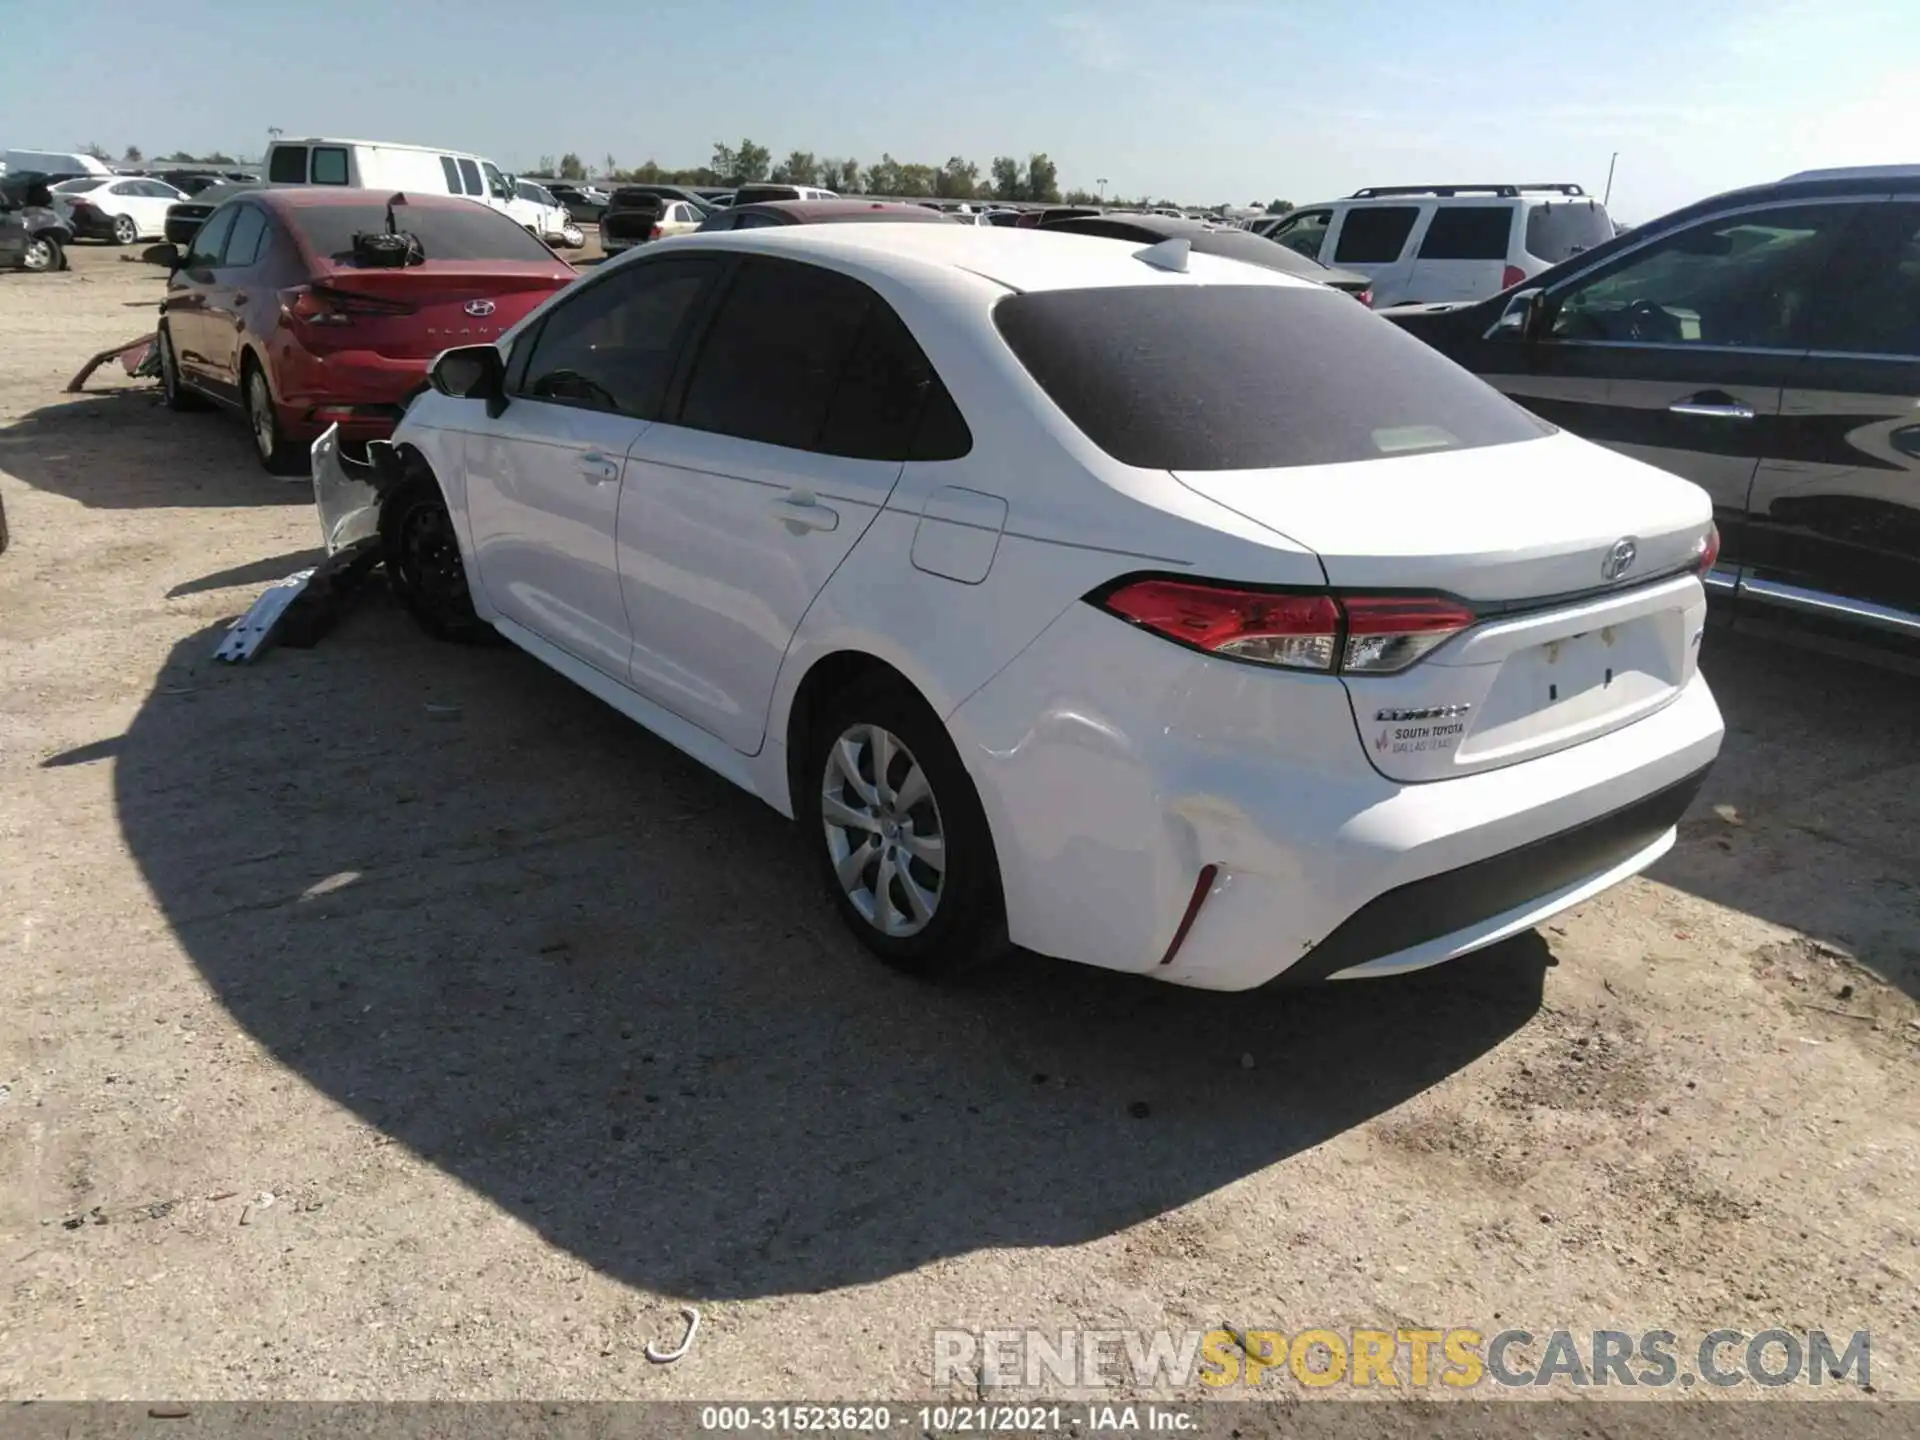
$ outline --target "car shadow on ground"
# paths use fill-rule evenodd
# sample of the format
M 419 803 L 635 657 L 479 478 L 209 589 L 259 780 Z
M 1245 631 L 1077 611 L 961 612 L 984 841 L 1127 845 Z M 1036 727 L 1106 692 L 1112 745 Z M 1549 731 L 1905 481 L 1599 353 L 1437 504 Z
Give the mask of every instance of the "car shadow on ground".
M 818 890 L 790 824 L 516 651 L 446 648 L 420 638 L 377 584 L 317 650 L 272 652 L 253 667 L 218 667 L 211 629 L 177 646 L 114 755 L 114 792 L 124 837 L 168 922 L 222 1004 L 281 1061 L 321 1092 L 609 1275 L 665 1293 L 734 1299 L 858 1284 L 981 1248 L 1063 1246 L 1115 1233 L 1324 1142 L 1413 1096 L 1493 1049 L 1537 1013 L 1549 955 L 1535 935 L 1423 976 L 1308 991 L 1209 995 L 1024 956 L 993 977 L 950 989 L 893 975 L 855 946 Z
M 128 382 L 116 363 L 103 367 L 89 383 L 88 392 L 39 408 L 0 426 L 0 469 L 30 486 L 101 509 L 313 504 L 310 482 L 271 477 L 255 462 L 250 434 L 236 413 L 214 410 L 178 414 L 164 408 L 157 385 Z
M 1684 891 L 1841 947 L 1887 981 L 1920 999 L 1920 723 L 1920 681 L 1899 671 L 1714 624 L 1701 660 L 1728 726 L 1721 756 L 1681 830 L 1681 843 L 1649 873 Z

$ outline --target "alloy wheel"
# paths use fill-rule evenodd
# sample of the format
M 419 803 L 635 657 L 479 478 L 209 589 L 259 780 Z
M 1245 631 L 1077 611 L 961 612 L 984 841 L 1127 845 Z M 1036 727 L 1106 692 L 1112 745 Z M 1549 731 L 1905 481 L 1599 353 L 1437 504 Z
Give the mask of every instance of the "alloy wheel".
M 29 272 L 41 273 L 51 270 L 54 264 L 54 253 L 52 244 L 44 238 L 37 238 L 30 241 L 22 257 L 22 267 Z
M 269 387 L 261 370 L 256 367 L 250 370 L 247 387 L 247 406 L 250 423 L 259 452 L 263 460 L 273 460 L 277 447 L 276 426 Z
M 437 502 L 414 504 L 400 520 L 397 551 L 401 583 L 421 604 L 436 614 L 455 622 L 468 616 L 470 603 L 468 587 L 456 537 L 447 510 Z
M 115 219 L 113 226 L 114 240 L 121 245 L 132 245 L 138 238 L 138 228 L 131 216 L 120 216 Z
M 825 839 L 838 883 L 855 910 L 880 933 L 899 940 L 924 931 L 937 913 L 945 887 L 947 862 L 945 832 L 928 773 L 898 736 L 878 725 L 858 724 L 845 729 L 828 753 L 822 780 L 821 814 Z

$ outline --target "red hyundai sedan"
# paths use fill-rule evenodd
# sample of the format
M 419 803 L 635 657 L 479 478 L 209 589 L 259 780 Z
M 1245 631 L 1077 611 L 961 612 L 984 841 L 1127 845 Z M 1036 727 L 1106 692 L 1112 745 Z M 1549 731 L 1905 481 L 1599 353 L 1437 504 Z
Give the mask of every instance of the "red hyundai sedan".
M 312 440 L 337 421 L 344 441 L 386 437 L 425 382 L 430 361 L 444 349 L 496 338 L 578 274 L 513 219 L 466 198 L 327 188 L 290 188 L 241 191 L 211 214 L 177 264 L 162 304 L 158 341 L 165 397 L 173 410 L 195 408 L 208 401 L 245 413 L 263 466 L 276 475 L 304 473 Z

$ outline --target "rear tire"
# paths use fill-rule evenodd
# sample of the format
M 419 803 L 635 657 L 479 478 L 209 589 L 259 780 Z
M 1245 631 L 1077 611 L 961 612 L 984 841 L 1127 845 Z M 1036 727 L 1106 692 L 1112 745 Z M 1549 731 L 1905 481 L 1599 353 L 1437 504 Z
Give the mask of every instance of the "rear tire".
M 381 549 L 389 586 L 423 630 L 434 638 L 453 643 L 478 645 L 502 643 L 500 635 L 476 613 L 453 524 L 438 485 L 430 475 L 416 474 L 390 493 L 383 502 L 380 520 Z
M 996 853 L 979 797 L 943 725 L 920 696 L 896 679 L 877 676 L 830 702 L 809 728 L 800 764 L 796 813 L 829 894 L 856 938 L 885 963 L 918 977 L 947 980 L 971 972 L 1005 956 L 1009 947 Z
M 50 235 L 31 237 L 19 264 L 23 270 L 33 273 L 49 273 L 66 269 L 66 260 L 64 251 L 58 240 Z
M 130 215 L 122 215 L 114 218 L 112 222 L 112 234 L 114 242 L 121 246 L 130 246 L 139 240 L 139 232 L 137 223 Z
M 281 430 L 266 373 L 258 361 L 250 353 L 242 364 L 242 389 L 244 409 L 257 456 L 268 473 L 282 477 L 295 477 L 309 472 L 310 456 L 287 441 Z

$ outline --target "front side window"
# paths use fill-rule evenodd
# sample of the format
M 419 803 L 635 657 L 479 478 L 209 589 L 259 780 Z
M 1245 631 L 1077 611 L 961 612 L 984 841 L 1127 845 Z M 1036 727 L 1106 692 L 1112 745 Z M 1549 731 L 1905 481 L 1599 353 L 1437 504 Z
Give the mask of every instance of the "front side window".
M 483 168 L 489 193 L 496 198 L 506 199 L 511 198 L 513 193 L 501 171 L 492 162 L 485 162 Z
M 1383 322 L 1342 294 L 1316 286 L 1161 285 L 1028 292 L 1000 300 L 993 313 L 1000 335 L 1041 389 L 1092 442 L 1123 464 L 1155 470 L 1208 471 L 1339 464 L 1413 453 L 1476 448 L 1525 441 L 1554 430 L 1401 328 Z
M 1331 222 L 1331 211 L 1315 211 L 1296 214 L 1281 222 L 1269 232 L 1269 237 L 1309 259 L 1318 260 Z
M 236 206 L 236 217 L 223 252 L 222 268 L 239 268 L 251 266 L 257 261 L 264 248 L 267 232 L 266 215 L 257 205 Z
M 308 152 L 305 146 L 289 145 L 275 147 L 270 158 L 267 178 L 270 183 L 295 184 L 304 184 L 307 179 Z
M 704 339 L 688 384 L 678 424 L 792 449 L 816 449 L 842 372 L 866 321 L 872 292 L 855 280 L 813 265 L 757 259 L 745 260 Z
M 228 237 L 234 225 L 240 206 L 229 206 L 215 211 L 197 233 L 191 243 L 185 265 L 187 269 L 210 270 L 219 264 Z
M 1333 264 L 1390 263 L 1397 260 L 1418 218 L 1419 210 L 1413 206 L 1363 206 L 1348 210 L 1337 244 Z
M 620 414 L 641 420 L 657 419 L 674 363 L 702 295 L 719 271 L 719 263 L 704 257 L 645 262 L 618 270 L 552 310 L 540 327 L 518 392 L 528 398 Z
M 480 196 L 485 194 L 478 165 L 472 159 L 458 159 L 457 164 L 462 181 L 463 192 L 469 196 Z
M 1691 225 L 1656 241 L 1553 296 L 1552 336 L 1570 340 L 1771 348 L 1788 347 L 1797 328 L 1811 313 L 1810 303 L 1830 259 L 1859 211 L 1858 205 L 1793 205 L 1741 213 Z
M 315 147 L 312 152 L 311 169 L 311 181 L 316 184 L 346 186 L 349 182 L 348 152 L 342 147 Z
M 1419 259 L 1427 260 L 1504 261 L 1508 255 L 1515 210 L 1510 207 L 1486 206 L 1441 206 L 1435 210 L 1419 248 Z

